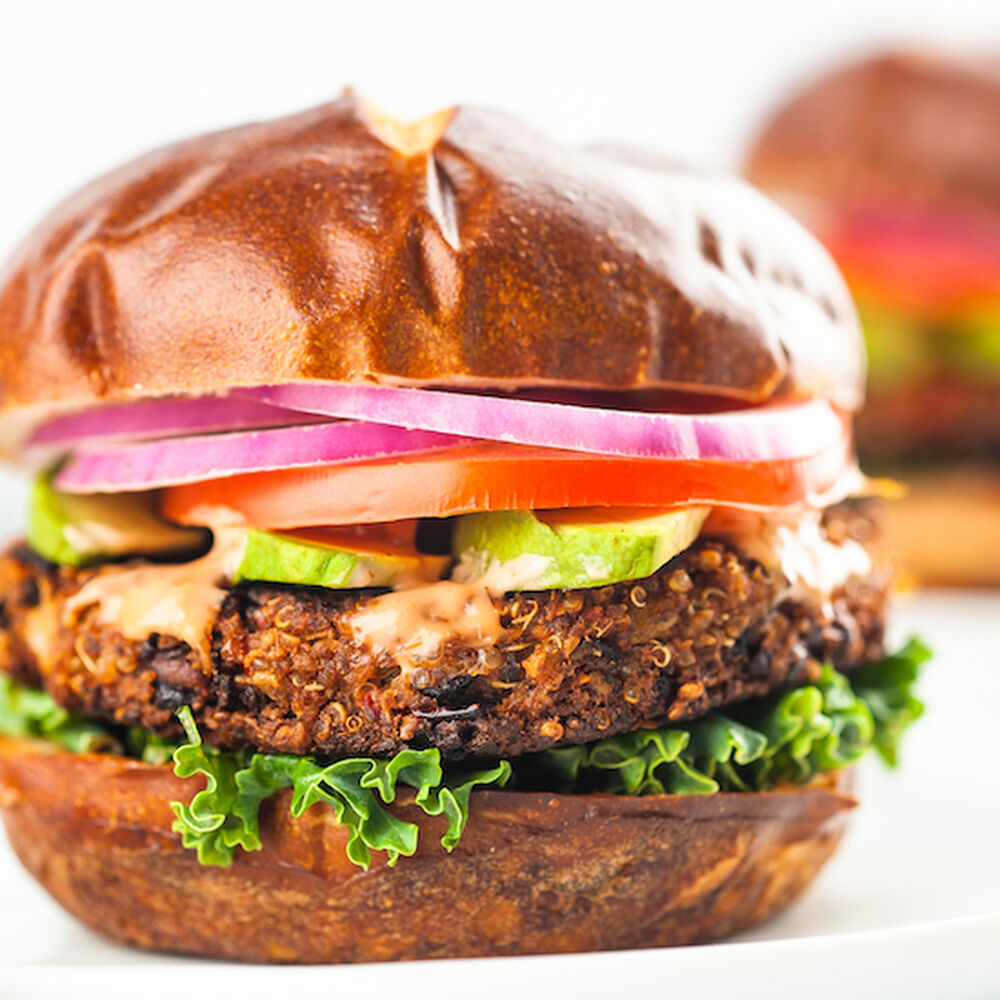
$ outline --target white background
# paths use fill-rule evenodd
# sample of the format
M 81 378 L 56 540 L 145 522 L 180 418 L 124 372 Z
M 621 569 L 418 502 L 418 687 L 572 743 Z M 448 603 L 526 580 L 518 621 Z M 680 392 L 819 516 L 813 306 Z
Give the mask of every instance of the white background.
M 756 124 L 785 88 L 845 57 L 889 43 L 1000 49 L 1000 4 L 994 0 L 809 2 L 573 2 L 290 2 L 140 2 L 12 3 L 0 0 L 0 258 L 5 256 L 45 210 L 88 178 L 155 144 L 240 121 L 283 114 L 335 97 L 346 84 L 402 116 L 415 116 L 455 102 L 485 103 L 515 112 L 569 142 L 608 140 L 646 145 L 706 165 L 735 166 Z M 1000 957 L 992 978 L 980 951 L 964 953 L 984 930 L 936 921 L 981 917 L 1000 908 L 996 836 L 1000 824 L 991 708 L 997 705 L 999 597 L 933 599 L 903 614 L 939 641 L 943 654 L 928 683 L 934 708 L 915 735 L 906 776 L 891 780 L 873 771 L 867 782 L 873 794 L 842 857 L 807 902 L 760 936 L 808 941 L 802 933 L 845 934 L 921 925 L 938 929 L 902 940 L 841 937 L 834 951 L 760 952 L 748 963 L 746 945 L 725 945 L 725 962 L 678 953 L 669 965 L 654 957 L 593 960 L 572 967 L 549 966 L 532 981 L 548 993 L 573 985 L 579 995 L 616 996 L 613 984 L 694 975 L 701 984 L 722 983 L 727 962 L 748 986 L 768 982 L 768 962 L 799 973 L 798 987 L 786 995 L 775 977 L 769 996 L 867 995 L 864 982 L 883 995 L 956 995 L 934 976 L 972 972 L 980 983 L 1000 982 Z M 97 946 L 20 878 L 0 848 L 0 937 L 7 948 L 0 961 L 0 997 L 36 995 L 68 985 L 59 963 L 138 960 Z M 307 980 L 314 988 L 368 995 L 377 984 L 391 995 L 412 993 L 410 975 L 392 980 L 388 971 L 363 980 L 343 969 L 337 979 Z M 24 494 L 14 479 L 0 473 L 0 536 L 21 524 Z M 841 960 L 870 977 L 841 985 L 824 973 Z M 952 769 L 939 748 L 968 739 L 969 759 Z M 245 993 L 250 981 L 230 968 L 218 981 L 220 988 Z M 520 965 L 517 991 L 530 995 L 534 965 Z M 418 983 L 467 976 L 454 965 L 450 973 L 423 973 Z M 171 969 L 163 981 L 188 992 L 192 982 Z M 489 995 L 494 972 L 474 978 L 478 995 Z M 114 995 L 103 972 L 94 983 L 95 995 Z M 82 995 L 85 973 L 72 972 L 73 995 Z M 146 977 L 140 985 L 149 996 L 156 980 Z M 979 724 L 968 731 L 967 703 Z M 29 962 L 18 974 L 9 963 Z

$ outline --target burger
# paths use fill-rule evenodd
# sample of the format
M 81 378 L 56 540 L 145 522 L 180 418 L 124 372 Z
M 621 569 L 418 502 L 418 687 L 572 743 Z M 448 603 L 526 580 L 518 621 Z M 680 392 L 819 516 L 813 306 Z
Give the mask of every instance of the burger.
M 800 894 L 835 848 L 852 806 L 847 768 L 872 747 L 892 761 L 901 731 L 920 709 L 911 691 L 921 647 L 886 656 L 884 630 L 889 574 L 875 502 L 853 459 L 850 416 L 861 400 L 863 351 L 852 303 L 825 251 L 791 219 L 742 182 L 683 169 L 640 153 L 566 149 L 500 113 L 460 107 L 405 125 L 351 96 L 293 117 L 205 136 L 144 156 L 73 195 L 16 251 L 0 280 L 0 397 L 5 453 L 37 470 L 26 537 L 0 558 L 0 799 L 12 848 L 58 902 L 102 934 L 143 948 L 255 961 L 326 962 L 573 951 L 678 944 L 726 936 L 767 918 Z
M 746 176 L 797 214 L 828 246 L 842 269 L 857 302 L 871 360 L 868 401 L 858 423 L 858 447 L 867 469 L 906 480 L 911 494 L 895 507 L 888 526 L 894 531 L 901 560 L 916 577 L 932 583 L 1000 584 L 1000 62 L 890 51 L 834 71 L 794 94 L 763 128 L 748 157 Z

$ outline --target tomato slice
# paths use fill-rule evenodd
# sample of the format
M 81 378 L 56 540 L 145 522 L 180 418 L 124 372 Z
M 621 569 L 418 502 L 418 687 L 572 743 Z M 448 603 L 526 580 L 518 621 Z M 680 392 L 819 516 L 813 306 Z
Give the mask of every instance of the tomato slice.
M 345 525 L 451 515 L 476 511 L 611 506 L 666 507 L 695 504 L 783 506 L 808 500 L 833 488 L 851 465 L 851 445 L 847 435 L 837 445 L 808 458 L 763 463 L 623 459 L 489 442 L 395 460 L 255 473 L 172 487 L 164 491 L 163 510 L 168 518 L 186 524 L 243 523 L 262 528 L 287 528 L 321 525 Z
M 903 229 L 849 221 L 820 235 L 836 260 L 853 291 L 880 300 L 930 319 L 975 308 L 1000 297 L 1000 249 L 982 246 L 970 240 L 961 240 L 952 233 L 914 232 Z

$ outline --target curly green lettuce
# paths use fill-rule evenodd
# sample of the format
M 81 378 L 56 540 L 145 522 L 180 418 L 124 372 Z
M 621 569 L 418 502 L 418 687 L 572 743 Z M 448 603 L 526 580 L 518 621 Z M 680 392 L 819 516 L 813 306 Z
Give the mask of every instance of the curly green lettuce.
M 558 791 L 645 794 L 711 794 L 718 791 L 763 791 L 783 783 L 806 783 L 817 773 L 849 767 L 874 747 L 889 766 L 895 766 L 901 733 L 922 713 L 922 706 L 911 690 L 930 651 L 914 638 L 899 652 L 844 676 L 827 664 L 815 684 L 733 706 L 726 714 L 718 713 L 678 726 L 628 733 L 583 746 L 554 749 L 516 760 L 514 775 L 517 786 Z
M 57 705 L 47 693 L 18 684 L 0 671 L 0 735 L 46 739 L 71 752 L 121 752 L 122 748 L 119 740 L 100 724 L 71 713 Z
M 482 768 L 442 766 L 438 749 L 404 750 L 388 760 L 356 757 L 327 764 L 307 756 L 221 751 L 205 746 L 188 707 L 178 713 L 187 738 L 178 745 L 133 728 L 119 736 L 58 707 L 47 694 L 20 686 L 0 675 L 0 733 L 51 739 L 70 750 L 123 752 L 155 764 L 172 759 L 179 777 L 203 776 L 206 785 L 187 802 L 173 802 L 174 829 L 204 865 L 230 865 L 238 849 L 253 851 L 261 849 L 258 819 L 260 804 L 283 788 L 291 789 L 290 812 L 297 817 L 314 806 L 327 806 L 348 831 L 347 856 L 354 864 L 367 869 L 374 851 L 384 851 L 390 864 L 417 851 L 419 825 L 402 819 L 384 807 L 395 802 L 400 785 L 415 789 L 414 802 L 428 816 L 444 815 L 448 825 L 440 843 L 449 851 L 458 843 L 468 819 L 471 792 L 477 785 L 578 793 L 687 794 L 765 790 L 785 783 L 805 783 L 818 773 L 848 767 L 873 747 L 890 766 L 896 765 L 901 734 L 923 711 L 912 689 L 929 650 L 913 639 L 900 652 L 845 675 L 826 665 L 815 684 L 744 703 L 686 724 L 624 734 L 586 745 L 549 750 Z
M 924 706 L 913 692 L 921 667 L 931 656 L 931 651 L 917 639 L 911 639 L 903 649 L 872 664 L 856 669 L 850 676 L 850 681 L 859 698 L 865 702 L 872 714 L 875 727 L 874 740 L 875 749 L 888 766 L 895 767 L 898 762 L 898 748 L 903 734 L 910 724 L 922 715 Z
M 204 746 L 189 709 L 185 706 L 179 713 L 188 740 L 174 751 L 175 773 L 181 777 L 203 775 L 207 784 L 189 803 L 171 802 L 176 818 L 172 828 L 181 834 L 184 846 L 196 850 L 202 865 L 229 865 L 238 846 L 247 852 L 261 849 L 258 822 L 259 804 L 281 789 L 292 788 L 290 811 L 296 817 L 318 803 L 331 807 L 338 823 L 348 829 L 347 857 L 364 870 L 370 866 L 372 849 L 386 852 L 389 864 L 393 866 L 401 855 L 412 856 L 417 848 L 419 827 L 392 814 L 382 806 L 394 802 L 400 784 L 416 789 L 415 802 L 428 816 L 445 815 L 448 827 L 440 843 L 449 851 L 457 844 L 467 823 L 470 793 L 476 785 L 503 787 L 510 778 L 511 766 L 504 760 L 487 769 L 452 770 L 445 780 L 438 749 L 403 750 L 390 759 L 352 758 L 321 765 L 313 757 L 245 752 L 223 752 Z

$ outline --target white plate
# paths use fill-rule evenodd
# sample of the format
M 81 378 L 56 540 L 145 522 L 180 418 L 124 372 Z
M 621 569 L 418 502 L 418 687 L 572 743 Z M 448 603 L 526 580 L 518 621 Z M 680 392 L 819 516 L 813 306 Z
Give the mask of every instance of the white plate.
M 126 995 L 273 997 L 276 989 L 320 991 L 328 996 L 421 998 L 471 994 L 477 998 L 523 996 L 611 998 L 697 991 L 698 997 L 838 998 L 1000 997 L 1000 783 L 998 779 L 996 711 L 1000 708 L 1000 593 L 954 592 L 922 595 L 896 610 L 895 633 L 919 632 L 937 651 L 921 689 L 929 710 L 908 736 L 903 769 L 889 774 L 872 760 L 862 770 L 859 792 L 863 800 L 843 848 L 805 899 L 771 923 L 727 944 L 593 955 L 325 968 L 259 968 L 147 955 L 107 944 L 70 919 L 23 873 L 4 841 L 0 847 L 0 999 L 61 996 L 69 1000 Z

